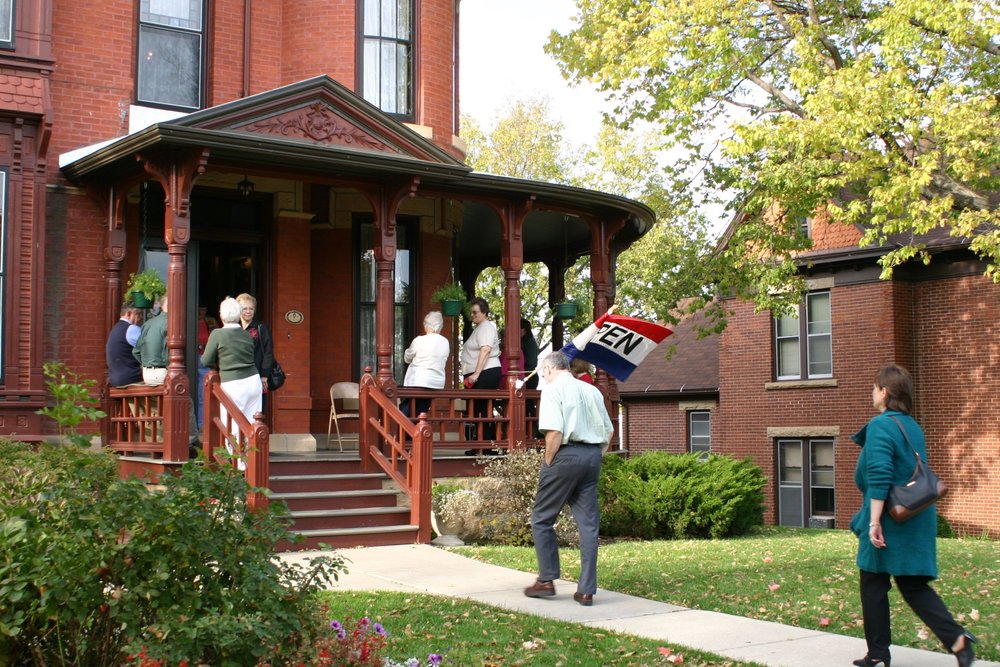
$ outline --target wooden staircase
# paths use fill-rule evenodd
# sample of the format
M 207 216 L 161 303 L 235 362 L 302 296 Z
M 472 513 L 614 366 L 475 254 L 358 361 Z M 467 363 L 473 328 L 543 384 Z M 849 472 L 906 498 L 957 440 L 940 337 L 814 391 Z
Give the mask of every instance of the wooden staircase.
M 271 456 L 269 483 L 272 501 L 286 503 L 293 519 L 292 531 L 302 537 L 298 542 L 279 544 L 279 551 L 316 549 L 321 543 L 340 548 L 416 543 L 418 527 L 410 524 L 410 508 L 399 504 L 407 499 L 383 473 L 363 473 L 356 453 L 320 455 L 308 458 Z

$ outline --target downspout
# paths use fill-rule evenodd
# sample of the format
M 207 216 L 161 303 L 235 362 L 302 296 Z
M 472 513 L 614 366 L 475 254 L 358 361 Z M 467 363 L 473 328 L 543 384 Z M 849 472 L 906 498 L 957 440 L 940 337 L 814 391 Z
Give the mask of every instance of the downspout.
M 244 35 L 243 58 L 243 80 L 241 97 L 245 97 L 249 95 L 250 81 L 250 63 L 249 59 L 250 55 L 251 39 L 251 0 L 245 0 L 244 17 Z

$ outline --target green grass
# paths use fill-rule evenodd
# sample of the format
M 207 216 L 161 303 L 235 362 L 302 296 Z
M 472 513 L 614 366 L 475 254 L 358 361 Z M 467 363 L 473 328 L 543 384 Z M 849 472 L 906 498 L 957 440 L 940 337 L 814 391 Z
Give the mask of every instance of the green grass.
M 599 587 L 696 609 L 715 611 L 863 638 L 855 559 L 856 539 L 849 531 L 770 528 L 746 538 L 726 540 L 615 541 L 600 546 L 598 571 Z M 938 539 L 939 578 L 934 585 L 957 620 L 979 638 L 977 657 L 1000 661 L 1000 609 L 1000 549 L 995 541 L 967 539 Z M 894 590 L 890 594 L 894 644 L 939 651 L 944 649 Z M 459 546 L 452 550 L 475 559 L 529 572 L 537 571 L 532 547 Z M 562 578 L 575 580 L 579 573 L 579 553 L 573 549 L 561 550 Z
M 321 593 L 321 600 L 328 605 L 331 617 L 343 622 L 347 617 L 356 620 L 365 616 L 382 624 L 389 633 L 389 645 L 383 655 L 398 661 L 414 656 L 424 664 L 430 652 L 444 655 L 444 664 L 453 667 L 493 666 L 570 667 L 651 667 L 669 664 L 658 650 L 665 643 L 574 623 L 547 619 L 453 598 L 410 593 L 345 591 Z M 683 665 L 690 667 L 760 667 L 756 663 L 740 662 L 670 644 L 672 650 L 683 655 Z

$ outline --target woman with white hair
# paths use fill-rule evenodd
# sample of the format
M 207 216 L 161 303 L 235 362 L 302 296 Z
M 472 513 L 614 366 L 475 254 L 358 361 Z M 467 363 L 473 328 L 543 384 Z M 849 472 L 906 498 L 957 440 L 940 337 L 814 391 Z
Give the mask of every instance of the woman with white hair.
M 255 413 L 262 411 L 262 400 L 263 384 L 254 361 L 254 343 L 247 331 L 240 325 L 241 307 L 238 301 L 230 296 L 220 303 L 220 316 L 223 326 L 214 330 L 210 334 L 201 358 L 202 364 L 208 367 L 217 367 L 220 373 L 222 389 L 240 410 L 247 420 L 253 423 Z M 228 417 L 224 406 L 220 412 L 224 423 Z M 231 445 L 227 443 L 227 447 L 232 451 Z
M 404 386 L 434 389 L 442 389 L 445 385 L 445 367 L 450 355 L 450 344 L 447 338 L 439 334 L 443 325 L 443 315 L 438 311 L 429 311 L 423 321 L 425 334 L 414 338 L 404 354 L 404 361 L 409 365 L 404 380 Z M 416 415 L 429 411 L 431 402 L 429 399 L 416 399 Z M 409 416 L 410 401 L 404 401 L 401 406 L 403 413 Z

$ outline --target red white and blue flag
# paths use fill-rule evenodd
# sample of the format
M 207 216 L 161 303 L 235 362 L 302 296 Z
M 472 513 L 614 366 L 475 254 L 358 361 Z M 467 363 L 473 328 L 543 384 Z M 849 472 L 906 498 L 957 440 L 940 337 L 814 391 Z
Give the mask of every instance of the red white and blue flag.
M 592 363 L 620 381 L 625 381 L 648 354 L 664 339 L 673 332 L 664 326 L 636 318 L 606 313 L 561 349 L 570 359 L 579 358 Z

